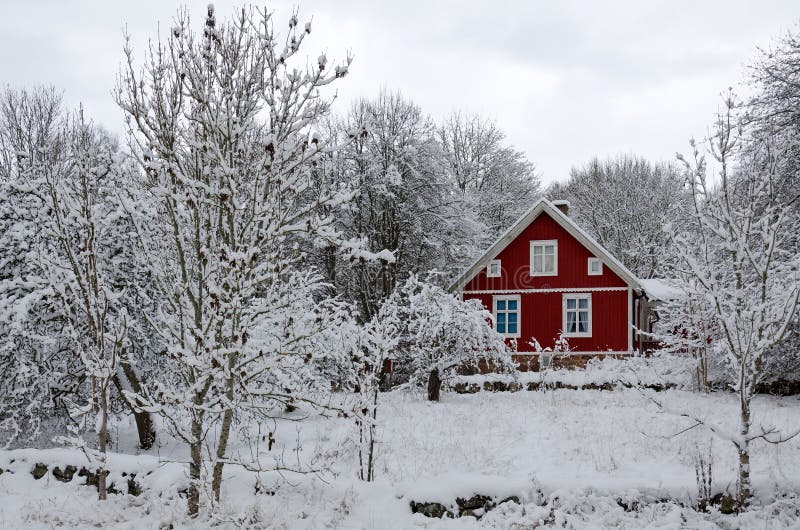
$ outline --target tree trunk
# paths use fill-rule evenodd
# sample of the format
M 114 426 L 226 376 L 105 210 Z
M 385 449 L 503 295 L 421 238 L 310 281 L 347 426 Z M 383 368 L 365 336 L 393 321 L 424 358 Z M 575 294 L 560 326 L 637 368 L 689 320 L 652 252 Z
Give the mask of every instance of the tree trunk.
M 738 508 L 741 510 L 748 506 L 752 493 L 751 489 L 750 468 L 749 439 L 750 417 L 749 403 L 743 395 L 741 398 L 741 426 L 740 433 L 742 437 L 741 443 L 737 444 L 737 449 L 739 457 L 738 481 L 737 502 Z
M 370 482 L 374 481 L 374 458 L 375 436 L 375 427 L 373 422 L 369 427 L 369 446 L 368 450 L 367 473 L 367 481 Z
M 132 411 L 137 428 L 137 431 L 139 439 L 139 447 L 144 450 L 150 449 L 154 444 L 156 436 L 154 423 L 150 413 L 142 411 Z
M 225 456 L 233 418 L 233 409 L 229 408 L 224 413 L 220 436 L 216 454 L 217 460 L 214 465 L 212 483 L 212 489 L 214 501 L 218 503 L 221 497 L 221 493 L 222 474 L 224 463 L 222 460 Z
M 438 368 L 434 368 L 430 371 L 427 388 L 429 401 L 439 401 L 440 398 L 441 380 Z
M 217 460 L 214 465 L 212 483 L 212 489 L 214 501 L 218 503 L 221 497 L 221 492 L 222 474 L 226 452 L 233 420 L 234 416 L 234 411 L 232 404 L 234 397 L 234 380 L 233 371 L 239 356 L 234 352 L 228 354 L 228 367 L 230 374 L 226 382 L 226 395 L 228 402 L 228 406 L 223 416 L 223 420 L 216 454 Z
M 146 450 L 151 448 L 155 441 L 156 436 L 154 423 L 151 414 L 141 410 L 137 412 L 135 408 L 136 405 L 140 406 L 144 404 L 137 400 L 134 404 L 124 395 L 123 390 L 125 387 L 120 379 L 120 374 L 116 373 L 113 379 L 115 385 L 121 397 L 133 416 L 136 424 L 139 441 L 139 447 Z M 123 374 L 132 391 L 138 395 L 142 394 L 142 386 L 137 373 L 125 357 L 119 361 Z
M 704 346 L 704 348 L 701 354 L 701 365 L 700 363 L 701 371 L 701 381 L 704 392 L 708 393 L 710 390 L 710 386 L 708 378 L 708 362 L 707 351 Z
M 378 401 L 379 388 L 375 387 L 373 391 L 373 399 L 371 415 L 371 423 L 369 427 L 369 439 L 368 462 L 368 470 L 367 481 L 370 482 L 374 481 L 374 459 L 375 437 L 377 415 Z
M 696 370 L 697 389 L 708 394 L 710 390 L 710 386 L 708 378 L 708 355 L 706 346 L 702 346 L 693 351 L 694 355 L 698 362 Z
M 367 472 L 366 469 L 366 459 L 365 454 L 367 441 L 367 435 L 363 419 L 357 421 L 359 429 L 359 448 L 358 452 L 359 470 L 359 480 L 366 481 Z
M 106 478 L 108 473 L 106 467 L 106 457 L 108 437 L 108 380 L 106 379 L 100 384 L 100 428 L 98 434 L 99 439 L 98 448 L 101 454 L 101 464 L 98 468 L 97 472 L 98 478 L 98 490 L 99 500 L 107 500 L 107 494 Z
M 746 508 L 749 503 L 751 495 L 750 470 L 750 466 L 749 443 L 745 442 L 738 450 L 739 458 L 739 471 L 738 496 L 737 503 L 739 508 L 742 509 Z
M 191 429 L 192 433 L 192 440 L 190 444 L 190 455 L 191 459 L 189 467 L 189 483 L 187 500 L 188 506 L 188 515 L 195 518 L 199 512 L 200 483 L 202 466 L 202 416 L 193 416 Z M 202 413 L 195 411 L 195 415 Z

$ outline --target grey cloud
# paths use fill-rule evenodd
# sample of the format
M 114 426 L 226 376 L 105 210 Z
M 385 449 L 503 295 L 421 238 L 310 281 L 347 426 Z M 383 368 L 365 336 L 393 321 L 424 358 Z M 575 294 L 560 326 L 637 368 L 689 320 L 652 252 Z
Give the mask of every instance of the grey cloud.
M 684 147 L 689 136 L 703 134 L 715 111 L 720 90 L 743 79 L 742 67 L 752 56 L 756 45 L 767 45 L 771 37 L 792 26 L 800 13 L 795 0 L 737 1 L 629 1 L 599 2 L 569 1 L 442 1 L 406 0 L 402 2 L 295 0 L 283 0 L 269 4 L 277 9 L 278 26 L 299 2 L 303 19 L 314 17 L 309 53 L 323 51 L 340 59 L 351 49 L 356 57 L 351 76 L 339 86 L 341 110 L 357 97 L 374 95 L 381 87 L 399 89 L 437 119 L 458 108 L 493 116 L 518 148 L 525 150 L 549 180 L 565 178 L 571 166 L 585 162 L 589 157 L 631 150 L 655 159 L 667 159 Z M 81 101 L 96 119 L 113 130 L 121 130 L 121 116 L 110 95 L 122 56 L 122 29 L 126 24 L 138 50 L 161 29 L 169 28 L 177 5 L 153 0 L 106 2 L 96 0 L 77 3 L 52 1 L 17 3 L 6 7 L 0 21 L 0 68 L 5 82 L 17 85 L 48 83 L 63 88 L 70 105 Z M 187 5 L 194 20 L 202 20 L 207 1 L 192 1 Z M 233 2 L 217 2 L 218 16 L 226 16 L 233 8 Z

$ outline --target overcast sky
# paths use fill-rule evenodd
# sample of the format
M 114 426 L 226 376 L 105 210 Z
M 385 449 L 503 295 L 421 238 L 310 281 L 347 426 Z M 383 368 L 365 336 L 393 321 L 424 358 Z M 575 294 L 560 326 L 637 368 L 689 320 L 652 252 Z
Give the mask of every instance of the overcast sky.
M 721 91 L 744 80 L 744 67 L 754 56 L 756 46 L 768 46 L 773 37 L 795 26 L 800 14 L 798 0 L 720 1 L 709 2 L 669 1 L 592 2 L 586 1 L 459 1 L 405 0 L 386 2 L 363 0 L 271 2 L 280 23 L 299 5 L 301 21 L 313 16 L 313 31 L 306 45 L 309 52 L 325 51 L 331 59 L 344 57 L 349 49 L 355 57 L 350 76 L 338 84 L 340 109 L 359 96 L 373 97 L 382 87 L 403 92 L 437 120 L 457 109 L 480 113 L 495 119 L 513 145 L 527 153 L 547 182 L 566 179 L 570 168 L 593 157 L 632 151 L 655 160 L 673 159 L 675 151 L 686 150 L 688 137 L 704 135 L 717 107 Z M 32 0 L 8 2 L 0 12 L 0 79 L 17 87 L 48 83 L 63 89 L 68 105 L 82 102 L 91 116 L 111 130 L 122 131 L 122 118 L 110 95 L 122 57 L 122 30 L 127 26 L 136 46 L 157 35 L 158 27 L 169 28 L 178 3 L 154 0 L 77 2 Z M 199 27 L 207 2 L 189 2 L 190 13 Z M 218 17 L 226 16 L 239 2 L 215 2 Z

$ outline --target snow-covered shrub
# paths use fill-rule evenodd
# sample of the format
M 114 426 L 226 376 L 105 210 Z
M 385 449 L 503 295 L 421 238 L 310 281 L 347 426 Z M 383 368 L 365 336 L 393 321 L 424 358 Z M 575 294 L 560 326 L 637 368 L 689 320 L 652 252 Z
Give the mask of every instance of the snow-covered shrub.
M 580 389 L 585 388 L 614 387 L 663 389 L 674 388 L 689 390 L 693 388 L 694 371 L 696 366 L 694 359 L 683 354 L 672 354 L 664 352 L 658 352 L 651 356 L 642 356 L 619 358 L 610 357 L 589 359 L 584 369 L 551 369 L 521 372 L 517 374 L 495 374 L 459 375 L 451 382 L 450 386 L 460 383 L 469 385 L 473 384 L 483 387 L 486 382 L 502 382 L 507 384 L 515 380 L 524 387 L 532 385 L 536 388 L 567 388 Z
M 540 343 L 536 338 L 532 338 L 528 343 L 531 347 L 538 355 L 539 363 L 538 372 L 542 381 L 550 368 L 555 368 L 554 361 L 557 365 L 557 361 L 567 356 L 571 350 L 568 339 L 560 331 L 558 335 L 554 340 L 554 346 L 542 348 Z
M 511 357 L 511 351 L 503 336 L 497 333 L 491 325 L 492 315 L 483 306 L 479 300 L 462 300 L 439 287 L 423 281 L 413 274 L 385 303 L 382 312 L 400 322 L 400 339 L 394 358 L 395 365 L 408 373 L 411 386 L 418 387 L 427 381 L 428 399 L 438 401 L 442 380 L 453 375 L 458 367 L 467 364 L 489 363 L 490 367 L 500 371 L 515 371 L 515 365 Z

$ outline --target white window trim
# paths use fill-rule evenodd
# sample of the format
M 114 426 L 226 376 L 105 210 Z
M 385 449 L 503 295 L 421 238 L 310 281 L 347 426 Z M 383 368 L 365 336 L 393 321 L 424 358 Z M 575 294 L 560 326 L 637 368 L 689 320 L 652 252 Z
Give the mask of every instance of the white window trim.
M 534 277 L 545 276 L 558 276 L 558 240 L 530 240 L 530 276 Z M 534 247 L 539 246 L 543 247 L 549 245 L 554 246 L 554 268 L 553 272 L 534 272 Z M 544 257 L 543 259 L 543 267 L 544 265 Z
M 486 273 L 487 277 L 492 278 L 497 277 L 501 277 L 502 272 L 501 267 L 501 259 L 494 259 L 496 260 L 491 260 L 488 264 L 486 269 Z M 493 265 L 497 264 L 497 274 L 492 274 L 491 270 Z
M 602 261 L 598 258 L 594 257 L 589 257 L 587 263 L 587 271 L 588 275 L 592 276 L 603 275 L 603 265 Z M 599 268 L 598 272 L 592 272 L 592 264 L 595 262 L 599 264 Z
M 592 337 L 592 323 L 593 319 L 592 312 L 592 297 L 591 293 L 564 293 L 562 296 L 562 335 L 565 337 Z M 578 298 L 588 299 L 588 321 L 587 332 L 575 332 L 571 333 L 567 332 L 567 299 L 580 299 Z
M 499 333 L 507 338 L 521 338 L 521 319 L 522 315 L 521 306 L 521 299 L 520 295 L 494 295 L 492 303 L 492 312 L 494 319 L 495 328 L 496 330 L 497 314 L 497 302 L 505 300 L 505 301 L 512 300 L 517 302 L 517 332 L 512 334 L 510 333 Z M 506 329 L 508 329 L 508 322 L 506 319 Z

